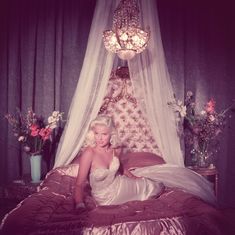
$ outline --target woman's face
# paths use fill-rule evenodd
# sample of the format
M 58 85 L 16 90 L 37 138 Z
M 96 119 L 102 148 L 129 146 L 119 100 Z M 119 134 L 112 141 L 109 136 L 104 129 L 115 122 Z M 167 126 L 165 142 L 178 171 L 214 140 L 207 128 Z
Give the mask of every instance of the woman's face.
M 96 146 L 100 147 L 104 147 L 110 144 L 110 140 L 111 136 L 110 130 L 107 126 L 100 124 L 98 124 L 94 126 L 94 130 L 93 128 L 95 138 Z

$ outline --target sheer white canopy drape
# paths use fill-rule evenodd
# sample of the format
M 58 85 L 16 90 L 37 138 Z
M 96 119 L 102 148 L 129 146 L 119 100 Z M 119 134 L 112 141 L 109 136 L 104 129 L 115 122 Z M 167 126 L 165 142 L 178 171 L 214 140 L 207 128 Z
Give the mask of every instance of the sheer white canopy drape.
M 157 10 L 156 1 L 152 0 L 145 1 L 141 0 L 140 3 L 143 25 L 146 26 L 150 26 L 151 36 L 147 49 L 142 53 L 138 55 L 132 60 L 129 61 L 128 64 L 130 75 L 137 99 L 142 108 L 142 113 L 145 114 L 151 128 L 154 137 L 162 154 L 163 157 L 167 163 L 176 164 L 180 166 L 184 165 L 183 157 L 180 145 L 180 139 L 177 133 L 177 125 L 174 112 L 167 104 L 170 101 L 174 100 L 173 91 L 165 59 L 162 42 Z
M 116 1 L 100 0 L 97 4 L 94 14 L 89 36 L 86 52 L 82 68 L 78 82 L 69 111 L 66 125 L 57 150 L 54 167 L 56 167 L 69 164 L 80 150 L 86 134 L 90 121 L 96 117 L 98 113 L 104 97 L 106 88 L 112 68 L 114 59 L 114 55 L 109 53 L 105 50 L 103 45 L 102 34 L 104 30 L 110 27 L 110 23 L 112 22 L 113 12 L 116 6 Z
M 150 26 L 151 34 L 151 38 L 147 49 L 144 53 L 137 56 L 128 63 L 130 74 L 137 97 L 151 127 L 152 131 L 163 157 L 167 163 L 171 163 L 181 166 L 183 165 L 183 156 L 180 147 L 180 141 L 176 131 L 177 126 L 175 120 L 173 111 L 168 107 L 167 102 L 173 100 L 173 93 L 171 84 L 165 61 L 158 20 L 157 6 L 154 0 L 140 0 L 139 2 L 144 26 Z M 119 1 L 99 0 L 97 3 L 94 15 L 89 37 L 86 54 L 76 90 L 72 101 L 67 122 L 58 148 L 54 167 L 65 165 L 71 162 L 78 152 L 81 147 L 85 137 L 90 121 L 96 117 L 102 102 L 109 77 L 114 61 L 114 56 L 105 50 L 102 40 L 102 34 L 105 29 L 110 29 L 112 25 L 112 20 L 113 12 Z

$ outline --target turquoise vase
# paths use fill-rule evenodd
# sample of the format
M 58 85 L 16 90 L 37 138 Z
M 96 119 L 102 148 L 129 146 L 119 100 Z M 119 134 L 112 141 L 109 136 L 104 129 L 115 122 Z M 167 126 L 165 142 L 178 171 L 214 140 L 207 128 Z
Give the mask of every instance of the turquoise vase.
M 41 163 L 42 155 L 31 155 L 30 157 L 30 161 L 31 177 L 31 181 L 32 183 L 36 183 L 40 182 L 41 178 Z

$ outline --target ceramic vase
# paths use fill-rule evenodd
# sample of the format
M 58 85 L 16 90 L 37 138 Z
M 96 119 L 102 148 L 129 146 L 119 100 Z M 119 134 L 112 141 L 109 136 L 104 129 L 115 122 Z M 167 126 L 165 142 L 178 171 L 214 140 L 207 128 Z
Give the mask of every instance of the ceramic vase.
M 32 183 L 36 183 L 40 182 L 41 178 L 41 165 L 42 155 L 38 154 L 40 155 L 31 155 L 30 158 L 30 163 L 31 177 L 31 181 Z

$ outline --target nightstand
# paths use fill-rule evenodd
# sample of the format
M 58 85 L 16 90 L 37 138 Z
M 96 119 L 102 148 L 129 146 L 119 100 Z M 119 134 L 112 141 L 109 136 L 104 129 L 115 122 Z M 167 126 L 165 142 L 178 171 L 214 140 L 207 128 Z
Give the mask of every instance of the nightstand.
M 4 198 L 9 199 L 13 199 L 17 201 L 20 201 L 24 199 L 30 195 L 38 191 L 40 183 L 31 183 L 31 181 L 27 178 L 22 179 L 24 180 L 16 180 L 7 185 L 4 189 Z
M 30 195 L 38 191 L 40 183 L 31 183 L 28 176 L 23 178 L 25 179 L 21 180 L 15 180 L 1 189 L 0 202 L 0 221 L 3 219 L 4 215 L 10 211 L 17 206 L 18 203 L 23 200 Z
M 216 167 L 208 168 L 189 167 L 188 168 L 196 172 L 204 177 L 214 184 L 214 188 L 215 194 L 217 197 L 218 189 L 218 171 Z

